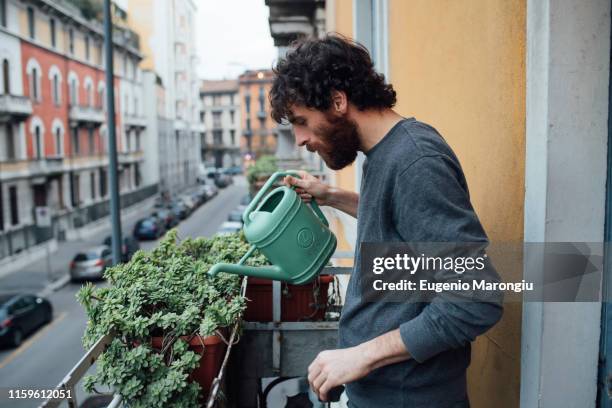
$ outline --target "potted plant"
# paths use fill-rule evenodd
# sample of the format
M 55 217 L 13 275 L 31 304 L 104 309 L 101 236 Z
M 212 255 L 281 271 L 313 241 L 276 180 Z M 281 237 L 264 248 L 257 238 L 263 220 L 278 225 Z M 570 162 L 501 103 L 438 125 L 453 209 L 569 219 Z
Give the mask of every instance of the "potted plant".
M 279 170 L 277 163 L 276 157 L 270 155 L 266 155 L 257 159 L 254 164 L 247 169 L 247 179 L 249 183 L 251 197 L 254 196 L 272 174 Z
M 241 317 L 247 301 L 240 294 L 240 277 L 223 273 L 212 279 L 207 273 L 210 267 L 217 262 L 237 262 L 249 247 L 241 233 L 209 238 L 186 239 L 178 244 L 176 229 L 167 234 L 158 247 L 150 252 L 138 251 L 129 262 L 107 269 L 105 276 L 109 283 L 109 287 L 84 286 L 77 295 L 89 318 L 83 341 L 88 349 L 103 335 L 113 333 L 114 339 L 98 359 L 96 373 L 84 379 L 84 388 L 91 392 L 97 384 L 109 386 L 121 395 L 130 408 L 180 407 L 198 407 L 206 396 L 212 380 L 219 369 L 225 348 L 224 328 L 231 328 Z M 262 254 L 250 257 L 246 264 L 257 266 L 267 263 Z

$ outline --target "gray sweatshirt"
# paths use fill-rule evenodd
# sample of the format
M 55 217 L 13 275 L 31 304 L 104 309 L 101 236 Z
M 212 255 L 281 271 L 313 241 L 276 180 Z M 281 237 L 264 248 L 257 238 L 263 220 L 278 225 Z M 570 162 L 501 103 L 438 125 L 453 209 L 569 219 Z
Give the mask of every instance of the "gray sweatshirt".
M 351 408 L 405 408 L 421 407 L 434 408 L 467 407 L 466 370 L 470 362 L 470 342 L 490 328 L 502 317 L 501 300 L 492 302 L 467 302 L 451 303 L 434 300 L 428 303 L 406 302 L 366 302 L 361 299 L 359 284 L 360 278 L 360 242 L 487 242 L 487 237 L 470 202 L 466 181 L 457 158 L 451 149 L 435 129 L 414 119 L 403 119 L 389 131 L 387 135 L 366 154 L 363 170 L 357 218 L 358 222 L 354 269 L 348 287 L 339 329 L 339 348 L 355 346 L 399 327 L 402 339 L 412 358 L 407 361 L 378 368 L 362 379 L 346 385 Z M 499 277 L 494 269 L 489 271 L 486 279 L 498 281 Z

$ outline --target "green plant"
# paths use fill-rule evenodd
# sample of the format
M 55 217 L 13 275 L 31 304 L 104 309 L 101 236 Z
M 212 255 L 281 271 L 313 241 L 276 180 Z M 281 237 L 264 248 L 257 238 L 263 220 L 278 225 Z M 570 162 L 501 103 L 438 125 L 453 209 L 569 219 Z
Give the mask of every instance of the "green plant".
M 240 277 L 224 273 L 212 278 L 206 273 L 215 262 L 237 262 L 249 247 L 241 233 L 210 238 L 187 239 L 177 244 L 177 230 L 171 230 L 157 248 L 150 252 L 138 251 L 129 262 L 108 269 L 105 274 L 110 286 L 97 288 L 88 283 L 76 295 L 83 306 L 89 319 L 82 343 L 89 349 L 103 334 L 114 333 L 114 339 L 97 361 L 96 373 L 84 379 L 85 389 L 91 392 L 97 384 L 109 386 L 119 392 L 131 408 L 200 407 L 201 389 L 199 385 L 188 381 L 189 374 L 199 364 L 200 356 L 188 348 L 188 340 L 196 335 L 207 336 L 216 333 L 218 329 L 232 326 L 238 321 L 245 307 L 245 298 L 240 295 Z M 266 263 L 266 258 L 259 254 L 246 261 L 248 265 L 258 266 Z M 163 336 L 161 351 L 151 347 L 152 336 Z
M 264 176 L 268 177 L 278 170 L 277 162 L 276 157 L 269 155 L 264 155 L 255 161 L 255 163 L 247 169 L 247 179 L 250 184 L 256 183 L 254 182 L 260 177 Z

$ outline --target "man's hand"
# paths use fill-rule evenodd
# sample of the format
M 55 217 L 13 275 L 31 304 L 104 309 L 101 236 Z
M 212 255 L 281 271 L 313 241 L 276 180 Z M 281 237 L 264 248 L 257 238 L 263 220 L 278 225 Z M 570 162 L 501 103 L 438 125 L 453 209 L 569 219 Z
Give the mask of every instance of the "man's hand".
M 310 365 L 308 371 L 308 379 L 311 387 L 318 396 L 321 401 L 326 401 L 328 392 L 333 388 L 337 386 L 357 380 L 367 375 L 371 370 L 371 366 L 369 362 L 362 352 L 356 347 L 352 347 L 345 349 L 328 350 L 320 352 L 316 358 Z
M 325 184 L 315 177 L 304 171 L 298 171 L 300 178 L 290 176 L 286 176 L 283 181 L 289 186 L 295 186 L 295 191 L 305 202 L 309 202 L 314 198 L 319 205 L 329 205 L 329 193 L 330 187 L 326 184 Z
M 402 340 L 399 329 L 395 329 L 354 347 L 343 349 L 321 351 L 308 368 L 308 379 L 311 387 L 321 401 L 326 401 L 328 392 L 334 387 L 357 380 L 365 376 L 377 368 L 407 360 L 411 357 Z
M 317 178 L 304 171 L 299 171 L 300 178 L 289 176 L 284 177 L 285 184 L 289 186 L 295 186 L 296 193 L 307 203 L 314 199 L 319 206 L 331 206 L 354 217 L 357 217 L 357 212 L 359 197 L 357 193 L 340 189 L 336 187 L 332 187 L 324 183 Z

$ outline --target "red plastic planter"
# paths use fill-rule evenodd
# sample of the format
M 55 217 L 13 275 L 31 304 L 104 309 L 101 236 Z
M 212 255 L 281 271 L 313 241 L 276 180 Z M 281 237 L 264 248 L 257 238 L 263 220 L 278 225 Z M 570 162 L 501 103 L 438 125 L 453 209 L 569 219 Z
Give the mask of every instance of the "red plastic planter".
M 189 376 L 189 380 L 197 382 L 202 387 L 203 395 L 207 395 L 210 390 L 213 381 L 217 374 L 219 373 L 227 346 L 218 335 L 204 337 L 196 336 L 189 342 L 189 350 L 197 353 L 201 355 L 200 364 Z M 163 337 L 152 337 L 152 348 L 161 350 Z M 186 341 L 189 337 L 181 337 Z
M 319 295 L 318 300 L 319 308 L 315 308 L 313 294 L 314 282 L 306 285 L 288 285 L 282 283 L 283 294 L 281 292 L 281 321 L 289 322 L 296 321 L 319 321 L 324 319 L 327 306 L 329 284 L 333 281 L 333 276 L 329 275 L 321 275 L 319 278 Z M 273 320 L 272 280 L 249 277 L 247 286 L 246 297 L 249 299 L 243 320 L 257 322 L 269 322 Z M 288 289 L 288 293 L 285 295 L 285 285 Z

